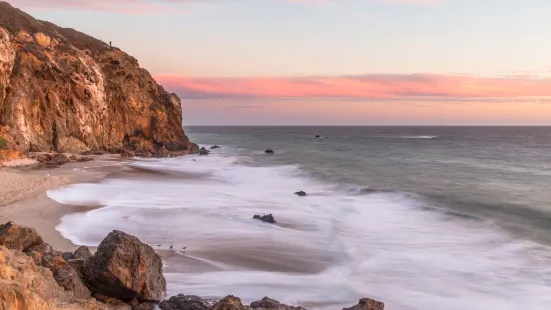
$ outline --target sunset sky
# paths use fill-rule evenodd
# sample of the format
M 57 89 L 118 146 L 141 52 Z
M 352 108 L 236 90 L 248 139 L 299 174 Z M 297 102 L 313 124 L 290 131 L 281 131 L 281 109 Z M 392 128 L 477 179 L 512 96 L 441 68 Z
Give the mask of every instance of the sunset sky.
M 551 0 L 142 0 L 13 0 L 8 2 L 38 18 L 82 31 L 122 49 L 135 57 L 159 82 L 182 98 L 185 125 L 506 125 L 551 125 Z

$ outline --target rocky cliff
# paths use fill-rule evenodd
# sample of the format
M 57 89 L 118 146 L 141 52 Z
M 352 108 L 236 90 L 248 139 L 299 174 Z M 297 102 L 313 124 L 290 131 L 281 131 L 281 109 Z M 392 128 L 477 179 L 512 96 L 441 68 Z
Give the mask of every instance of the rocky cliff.
M 0 140 L 2 148 L 16 149 L 22 152 L 46 151 L 63 152 L 78 152 L 88 150 L 118 151 L 125 147 L 140 153 L 157 154 L 161 149 L 166 156 L 168 150 L 184 153 L 197 151 L 197 147 L 188 140 L 182 128 L 182 112 L 180 98 L 164 90 L 145 69 L 140 68 L 137 60 L 117 48 L 72 29 L 62 28 L 48 22 L 40 21 L 4 2 L 0 2 Z

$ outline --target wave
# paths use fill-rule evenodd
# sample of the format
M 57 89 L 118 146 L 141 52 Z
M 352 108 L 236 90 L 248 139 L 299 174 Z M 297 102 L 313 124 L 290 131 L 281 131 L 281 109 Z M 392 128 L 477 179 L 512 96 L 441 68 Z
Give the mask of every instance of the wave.
M 407 139 L 436 139 L 439 137 L 437 136 L 430 136 L 424 135 L 420 135 L 418 136 L 401 136 L 398 138 Z
M 296 165 L 248 166 L 227 147 L 210 155 L 138 161 L 130 165 L 150 170 L 175 171 L 193 176 L 185 178 L 153 178 L 148 174 L 142 178 L 122 179 L 109 179 L 93 184 L 76 184 L 48 192 L 49 197 L 63 203 L 76 205 L 91 204 L 106 206 L 92 211 L 65 215 L 56 229 L 75 244 L 96 245 L 114 228 L 136 235 L 158 249 L 187 247 L 185 252 L 168 258 L 166 274 L 170 293 L 184 292 L 212 298 L 234 293 L 249 302 L 266 295 L 291 304 L 311 305 L 310 309 L 332 309 L 349 305 L 349 301 L 365 296 L 384 301 L 389 308 L 400 310 L 427 309 L 455 310 L 464 309 L 464 301 L 468 300 L 470 310 L 501 309 L 548 309 L 551 293 L 551 249 L 543 245 L 514 238 L 494 225 L 431 211 L 423 200 L 406 193 L 357 187 L 356 192 L 336 190 L 336 186 L 308 176 Z M 252 219 L 252 215 L 272 213 L 281 226 L 266 224 Z M 303 190 L 313 195 L 299 198 L 292 193 Z M 187 261 L 194 261 L 197 269 L 191 268 Z

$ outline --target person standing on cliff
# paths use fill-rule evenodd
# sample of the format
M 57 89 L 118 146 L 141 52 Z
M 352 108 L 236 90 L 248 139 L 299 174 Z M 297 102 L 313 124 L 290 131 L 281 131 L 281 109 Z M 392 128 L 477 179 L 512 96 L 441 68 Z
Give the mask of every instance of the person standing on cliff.
M 110 48 L 112 48 L 112 41 L 109 42 Z

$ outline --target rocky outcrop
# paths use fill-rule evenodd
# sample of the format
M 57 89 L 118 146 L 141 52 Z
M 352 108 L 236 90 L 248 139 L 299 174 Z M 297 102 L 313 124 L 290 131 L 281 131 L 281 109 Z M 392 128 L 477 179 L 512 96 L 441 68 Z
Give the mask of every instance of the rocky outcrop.
M 200 297 L 180 294 L 159 302 L 164 297 L 166 290 L 165 278 L 162 274 L 162 263 L 151 247 L 140 242 L 138 238 L 119 231 L 113 231 L 103 240 L 94 255 L 85 247 L 80 247 L 73 253 L 62 253 L 53 249 L 46 243 L 33 244 L 43 239 L 32 229 L 19 226 L 11 221 L 1 227 L 7 228 L 4 238 L 0 240 L 0 309 L 21 310 L 59 310 L 152 310 L 156 309 L 171 310 L 305 310 L 301 307 L 288 306 L 268 297 L 245 306 L 238 297 L 228 296 L 218 301 L 204 299 Z M 360 300 L 358 304 L 345 310 L 384 310 L 384 303 L 365 298 Z M 13 243 L 14 236 L 21 236 L 25 242 Z M 36 242 L 26 242 L 34 239 Z M 25 254 L 20 249 L 26 249 Z
M 210 153 L 211 152 L 204 147 L 201 147 L 199 151 L 199 155 L 209 155 Z
M 360 299 L 357 305 L 347 308 L 343 308 L 343 310 L 384 310 L 384 303 L 371 299 L 367 298 L 364 298 Z
M 276 223 L 275 219 L 272 214 L 268 214 L 270 215 L 259 216 L 261 215 L 254 215 L 253 218 L 254 219 L 262 221 L 268 223 L 272 224 L 276 224 L 277 222 Z
M 35 229 L 31 228 L 23 227 L 18 225 L 13 222 L 9 222 L 0 226 L 0 244 L 8 248 L 21 251 L 25 251 L 31 247 L 39 245 L 43 243 L 41 236 L 37 233 Z
M 161 301 L 165 295 L 166 289 L 165 279 L 162 273 L 162 263 L 161 259 L 150 246 L 143 243 L 137 238 L 120 231 L 112 231 L 100 244 L 95 254 L 87 261 L 84 271 L 86 280 L 93 292 L 102 294 L 126 301 L 136 299 L 140 301 Z
M 307 193 L 303 191 L 297 191 L 299 192 L 295 192 L 295 195 L 302 197 L 308 196 L 307 195 Z
M 270 149 L 266 149 L 264 153 L 266 154 L 270 154 L 271 155 L 276 153 L 272 150 Z
M 91 149 L 108 151 L 119 150 L 125 147 L 138 153 L 155 154 L 162 148 L 182 154 L 199 151 L 197 146 L 191 143 L 183 131 L 181 102 L 177 96 L 168 92 L 154 80 L 146 70 L 140 67 L 137 60 L 119 49 L 111 48 L 108 44 L 72 29 L 62 28 L 48 22 L 40 21 L 4 2 L 0 2 L 0 121 L 2 148 L 16 149 L 22 152 L 78 152 Z
M 21 252 L 16 250 L 10 250 L 4 246 L 0 246 L 0 309 L 27 310 L 25 309 L 42 310 L 62 309 L 69 310 L 94 309 L 99 310 L 107 310 L 106 306 L 92 299 L 84 300 L 80 300 L 76 299 L 57 284 L 50 270 L 36 265 L 32 259 Z

